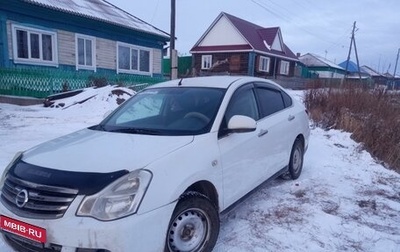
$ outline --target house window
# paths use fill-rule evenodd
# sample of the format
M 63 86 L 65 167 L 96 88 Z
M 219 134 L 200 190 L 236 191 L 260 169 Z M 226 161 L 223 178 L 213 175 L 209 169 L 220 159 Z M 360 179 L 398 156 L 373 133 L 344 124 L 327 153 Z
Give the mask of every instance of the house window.
M 290 62 L 286 61 L 281 61 L 280 68 L 280 74 L 284 75 L 288 75 L 289 74 L 289 70 Z
M 259 63 L 259 71 L 265 72 L 269 72 L 270 66 L 270 58 L 268 57 L 260 56 Z
M 139 47 L 127 44 L 117 43 L 117 51 L 118 59 L 117 70 L 118 72 L 129 73 L 151 74 L 151 69 L 152 55 L 150 49 L 146 48 Z
M 212 65 L 212 55 L 202 55 L 201 64 L 201 69 L 210 69 Z
M 57 36 L 55 32 L 47 31 L 12 24 L 12 37 L 14 61 L 16 63 L 22 63 L 42 65 L 52 65 L 57 66 L 58 62 L 57 53 L 56 40 L 57 42 Z
M 81 69 L 96 70 L 95 57 L 96 53 L 95 52 L 96 45 L 95 44 L 95 38 L 93 37 L 81 35 L 76 34 L 76 70 Z

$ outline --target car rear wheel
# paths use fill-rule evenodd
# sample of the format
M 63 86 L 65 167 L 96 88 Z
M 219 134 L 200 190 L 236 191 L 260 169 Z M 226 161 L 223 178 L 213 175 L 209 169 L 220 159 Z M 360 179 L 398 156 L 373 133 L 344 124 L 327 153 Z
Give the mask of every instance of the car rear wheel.
M 189 192 L 181 197 L 174 211 L 168 229 L 165 248 L 165 252 L 190 252 L 211 251 L 215 245 L 218 237 L 220 224 L 219 221 L 219 214 L 216 206 L 212 203 L 210 199 L 204 195 L 196 192 Z
M 294 180 L 298 178 L 300 175 L 302 171 L 304 156 L 304 150 L 302 142 L 298 139 L 297 138 L 293 145 L 291 152 L 289 164 L 288 171 L 290 178 Z

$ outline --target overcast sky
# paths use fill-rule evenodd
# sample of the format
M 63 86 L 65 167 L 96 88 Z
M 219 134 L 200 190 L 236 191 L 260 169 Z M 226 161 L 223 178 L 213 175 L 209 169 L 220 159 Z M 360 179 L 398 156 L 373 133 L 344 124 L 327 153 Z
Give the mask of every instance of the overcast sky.
M 338 0 L 334 1 L 318 0 L 176 0 L 176 48 L 180 55 L 189 55 L 189 51 L 221 12 L 225 12 L 264 27 L 280 26 L 284 41 L 294 53 L 314 53 L 326 58 L 338 64 L 346 60 L 348 56 L 352 27 L 355 20 L 357 29 L 355 38 L 360 64 L 369 66 L 381 72 L 394 72 L 397 53 L 400 46 L 400 0 Z M 170 34 L 170 10 L 171 2 L 167 0 L 107 0 L 110 2 L 164 31 Z M 355 51 L 353 46 L 350 59 L 356 63 Z M 396 72 L 400 75 L 400 61 Z

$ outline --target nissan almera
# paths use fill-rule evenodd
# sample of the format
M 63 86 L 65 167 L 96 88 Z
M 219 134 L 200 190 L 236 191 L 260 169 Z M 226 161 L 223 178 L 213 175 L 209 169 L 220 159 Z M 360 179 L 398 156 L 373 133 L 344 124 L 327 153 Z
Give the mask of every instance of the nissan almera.
M 260 78 L 237 76 L 219 76 L 191 78 L 169 81 L 149 87 L 139 92 L 96 125 L 47 142 L 18 154 L 6 168 L 1 179 L 0 227 L 5 241 L 17 251 L 105 252 L 150 251 L 212 251 L 218 237 L 221 213 L 266 180 L 280 176 L 297 179 L 302 171 L 304 154 L 308 147 L 309 131 L 308 117 L 304 106 L 274 82 Z

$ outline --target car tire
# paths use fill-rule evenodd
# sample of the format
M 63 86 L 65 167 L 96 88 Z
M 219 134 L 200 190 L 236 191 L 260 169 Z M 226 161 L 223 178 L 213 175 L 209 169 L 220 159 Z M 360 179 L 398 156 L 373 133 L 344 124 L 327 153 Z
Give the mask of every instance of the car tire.
M 165 252 L 189 251 L 194 252 L 207 252 L 212 250 L 216 243 L 218 237 L 220 225 L 219 214 L 217 207 L 213 204 L 209 198 L 202 194 L 195 192 L 189 192 L 182 195 L 176 206 L 170 221 L 168 228 L 165 247 Z
M 301 174 L 303 165 L 304 157 L 304 148 L 302 142 L 298 139 L 297 138 L 293 145 L 291 152 L 290 159 L 288 167 L 288 174 L 290 177 L 290 179 L 294 180 L 298 178 Z

